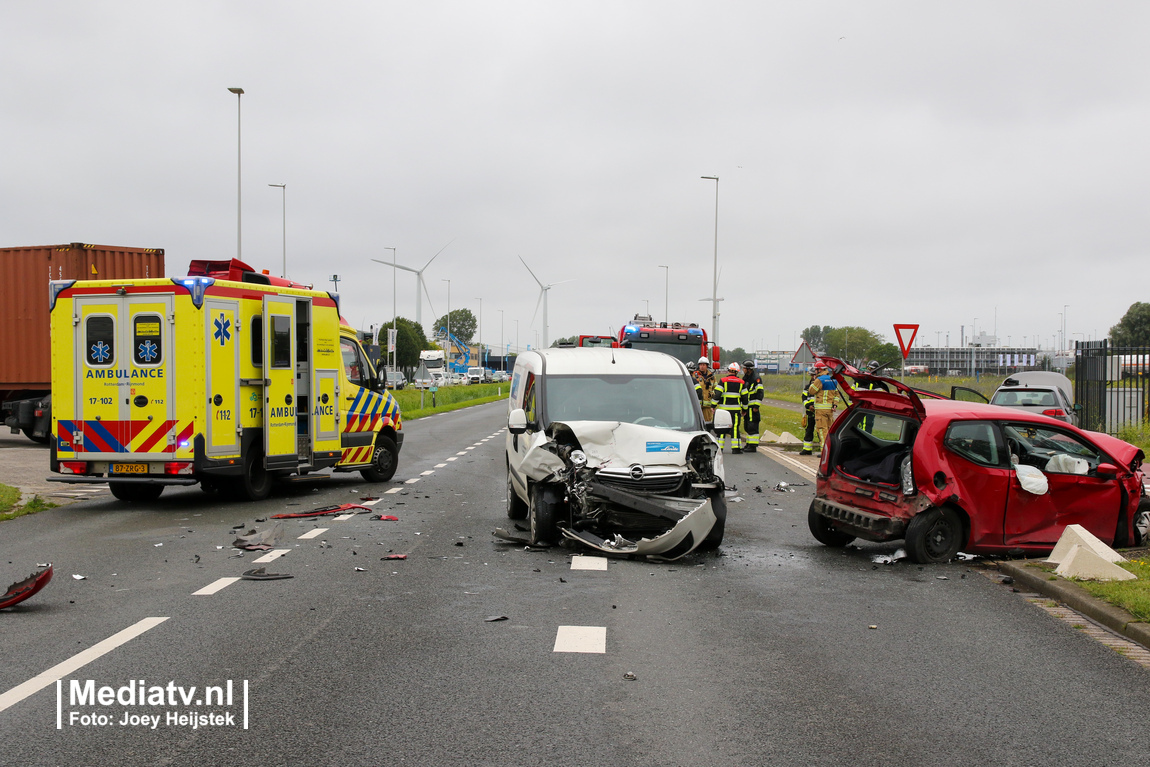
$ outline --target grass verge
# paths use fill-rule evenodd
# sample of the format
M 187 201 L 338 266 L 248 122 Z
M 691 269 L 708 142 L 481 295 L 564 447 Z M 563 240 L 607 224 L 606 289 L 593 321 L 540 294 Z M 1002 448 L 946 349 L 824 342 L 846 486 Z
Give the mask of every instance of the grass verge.
M 17 488 L 6 485 L 0 484 L 0 521 L 4 521 L 18 517 L 56 507 L 56 504 L 43 500 L 39 496 L 35 496 L 25 504 L 18 505 L 22 494 Z
M 1150 561 L 1144 558 L 1117 563 L 1122 567 L 1136 575 L 1137 580 L 1103 582 L 1085 581 L 1073 581 L 1095 597 L 1103 600 L 1128 612 L 1140 621 L 1150 621 Z
M 406 420 L 411 420 L 438 413 L 454 411 L 462 408 L 491 402 L 507 397 L 510 383 L 505 382 L 498 384 L 481 384 L 461 386 L 452 386 L 440 388 L 435 394 L 434 400 L 436 404 L 432 407 L 432 393 L 412 388 L 392 393 L 400 405 L 402 418 Z M 420 408 L 421 396 L 425 406 Z

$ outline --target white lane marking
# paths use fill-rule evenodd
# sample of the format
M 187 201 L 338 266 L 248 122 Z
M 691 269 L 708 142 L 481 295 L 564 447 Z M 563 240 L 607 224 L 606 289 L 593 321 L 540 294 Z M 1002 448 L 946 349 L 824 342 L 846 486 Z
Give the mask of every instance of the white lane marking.
M 401 492 L 402 488 L 393 488 L 386 491 L 385 490 L 385 494 L 393 494 Z
M 461 454 L 466 454 L 466 451 L 469 451 L 475 449 L 475 447 L 473 446 L 468 446 L 470 447 L 465 448 L 465 452 Z
M 350 513 L 344 514 L 334 517 L 333 521 L 347 521 L 357 515 L 354 512 Z
M 466 452 L 465 451 L 464 451 L 457 452 L 456 456 L 462 456 L 466 454 Z
M 371 500 L 365 501 L 361 501 L 361 505 L 371 507 L 379 503 L 381 499 L 377 498 Z
M 252 562 L 259 564 L 269 563 L 289 552 L 291 549 L 276 549 L 266 553 L 265 555 L 254 560 Z
M 427 470 L 423 472 L 421 472 L 421 476 L 428 476 L 434 474 L 434 470 Z
M 207 595 L 211 595 L 236 582 L 242 579 L 238 577 L 223 577 L 193 593 L 192 596 Z
M 484 443 L 490 440 L 492 438 L 485 438 L 480 440 L 480 443 Z
M 43 672 L 35 677 L 12 688 L 0 695 L 0 711 L 3 711 L 42 689 L 63 678 L 114 649 L 169 619 L 168 617 L 149 617 L 142 620 Z
M 816 470 L 811 468 L 791 457 L 781 451 L 774 448 L 766 447 L 765 450 L 768 455 L 784 465 L 797 471 L 811 478 L 815 478 L 817 474 Z
M 573 555 L 571 563 L 571 570 L 591 570 L 606 571 L 608 568 L 608 559 L 605 557 L 581 555 Z
M 592 653 L 606 653 L 606 627 L 584 626 L 558 626 L 553 652 Z
M 418 477 L 414 478 L 412 478 L 405 481 L 405 484 L 413 484 L 419 481 L 421 479 Z
M 312 539 L 326 532 L 329 528 L 315 528 L 299 536 L 298 539 Z
M 459 459 L 456 458 L 458 457 L 453 456 L 446 459 L 449 462 L 453 462 Z
M 436 468 L 436 469 L 445 467 L 448 465 L 445 463 L 439 463 L 441 464 L 436 464 L 434 468 Z

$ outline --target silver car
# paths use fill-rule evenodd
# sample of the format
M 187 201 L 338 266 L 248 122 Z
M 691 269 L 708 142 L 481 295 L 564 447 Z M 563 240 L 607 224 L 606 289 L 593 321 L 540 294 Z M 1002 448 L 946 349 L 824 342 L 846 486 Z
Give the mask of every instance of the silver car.
M 1056 372 L 1038 371 L 1018 373 L 1007 378 L 990 398 L 990 404 L 1018 408 L 1057 419 L 1078 426 L 1080 406 L 1073 404 L 1073 385 L 1066 376 Z

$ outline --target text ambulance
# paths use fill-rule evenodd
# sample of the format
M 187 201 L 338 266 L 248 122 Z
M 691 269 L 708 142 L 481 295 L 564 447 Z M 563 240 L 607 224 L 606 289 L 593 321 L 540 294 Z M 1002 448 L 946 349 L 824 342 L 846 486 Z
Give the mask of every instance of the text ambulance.
M 119 281 L 53 281 L 50 286 L 52 347 L 53 433 L 50 481 L 77 483 L 106 482 L 120 500 L 140 501 L 157 499 L 165 486 L 201 483 L 205 490 L 223 489 L 252 501 L 268 496 L 273 478 L 322 470 L 360 471 L 367 480 L 380 483 L 393 477 L 403 436 L 399 407 L 369 362 L 352 329 L 341 322 L 336 295 L 259 273 L 240 261 L 192 261 L 188 277 Z

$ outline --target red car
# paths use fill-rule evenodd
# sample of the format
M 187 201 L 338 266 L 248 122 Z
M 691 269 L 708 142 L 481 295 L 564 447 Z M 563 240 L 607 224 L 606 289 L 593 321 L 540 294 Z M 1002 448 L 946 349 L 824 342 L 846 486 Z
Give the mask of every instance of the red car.
M 807 517 L 813 537 L 828 546 L 842 547 L 857 538 L 878 542 L 905 539 L 908 558 L 919 563 L 946 562 L 960 551 L 981 554 L 1037 554 L 1051 551 L 1067 525 L 1078 523 L 1112 546 L 1137 545 L 1142 537 L 1135 524 L 1143 498 L 1142 450 L 1128 443 L 1102 433 L 1088 432 L 1049 417 L 987 404 L 923 398 L 900 381 L 862 372 L 838 360 L 824 357 L 832 375 L 853 403 L 835 421 L 821 453 L 816 492 Z M 1025 489 L 1019 475 L 1031 473 L 1030 486 L 1047 484 L 1044 494 Z M 871 382 L 883 382 L 890 390 L 854 388 Z

